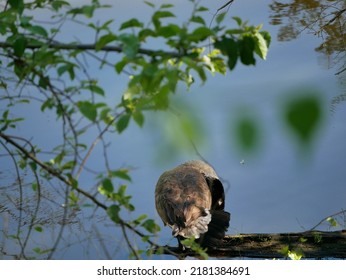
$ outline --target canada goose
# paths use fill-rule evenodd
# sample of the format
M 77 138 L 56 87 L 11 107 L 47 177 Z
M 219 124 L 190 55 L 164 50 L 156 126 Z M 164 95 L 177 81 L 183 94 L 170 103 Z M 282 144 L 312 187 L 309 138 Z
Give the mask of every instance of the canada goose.
M 218 246 L 222 241 L 229 226 L 230 218 L 230 213 L 224 211 L 225 200 L 224 189 L 222 184 L 213 168 L 203 161 L 197 160 L 184 163 L 171 170 L 164 172 L 158 180 L 155 192 L 155 197 L 156 209 L 164 224 L 172 228 L 172 235 L 178 238 L 179 246 L 181 246 L 180 239 L 195 237 L 202 246 L 209 247 Z

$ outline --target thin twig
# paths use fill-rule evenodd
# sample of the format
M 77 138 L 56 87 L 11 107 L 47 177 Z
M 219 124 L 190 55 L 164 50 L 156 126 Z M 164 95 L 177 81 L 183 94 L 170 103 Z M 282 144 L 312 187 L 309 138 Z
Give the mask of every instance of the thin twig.
M 0 132 L 0 137 L 2 138 L 15 147 L 24 154 L 24 155 L 32 160 L 51 175 L 52 175 L 58 179 L 65 184 L 70 185 L 68 186 L 73 186 L 72 182 L 61 173 L 60 172 L 60 171 L 53 168 L 43 162 L 37 158 L 30 152 L 29 152 L 19 144 L 15 141 L 11 137 Z M 78 192 L 87 197 L 91 200 L 99 207 L 105 210 L 107 209 L 107 206 L 99 201 L 97 199 L 87 192 L 83 190 L 78 187 L 74 186 L 74 189 Z
M 108 260 L 111 260 L 112 258 L 101 236 L 100 232 L 95 224 L 93 224 L 92 227 L 95 232 L 101 247 L 104 253 L 104 254 Z
M 345 11 L 346 13 L 346 8 L 344 9 L 343 9 L 335 13 L 335 16 L 324 25 L 325 26 L 334 22 L 337 18 L 341 17 L 341 16 Z
M 140 258 L 137 252 L 133 247 L 129 239 L 128 238 L 125 227 L 122 223 L 121 226 L 121 228 L 122 232 L 127 244 L 131 251 L 133 253 L 137 260 L 141 259 Z
M 80 175 L 83 170 L 86 163 L 91 154 L 91 153 L 99 141 L 103 139 L 103 135 L 107 132 L 111 125 L 113 125 L 116 120 L 123 112 L 122 112 L 115 116 L 112 121 L 110 121 L 107 125 L 100 133 L 93 142 L 90 147 L 82 161 L 75 177 L 78 179 Z
M 52 248 L 51 249 L 49 254 L 47 258 L 48 260 L 51 259 L 57 248 L 62 238 L 64 230 L 66 225 L 67 213 L 69 208 L 68 207 L 69 194 L 70 190 L 70 185 L 67 185 L 66 183 L 65 196 L 64 206 L 63 209 L 64 209 L 63 213 L 61 226 L 59 232 Z
M 10 156 L 14 164 L 16 172 L 17 180 L 18 180 L 19 192 L 19 207 L 17 207 L 19 211 L 18 223 L 17 230 L 17 236 L 18 242 L 21 248 L 20 258 L 26 258 L 25 255 L 25 246 L 22 242 L 21 238 L 19 238 L 21 231 L 21 227 L 23 212 L 23 187 L 21 178 L 19 172 L 18 166 L 13 154 L 12 153 L 5 144 L 1 141 L 0 142 L 0 143 Z
M 234 0 L 231 0 L 229 1 L 225 4 L 219 8 L 217 9 L 217 13 L 218 12 L 223 9 L 229 5 L 231 5 L 232 4 Z
M 20 151 L 25 157 L 29 158 L 38 165 L 50 174 L 65 184 L 69 187 L 71 187 L 79 193 L 90 199 L 95 205 L 105 210 L 109 209 L 107 206 L 98 200 L 92 195 L 77 186 L 74 186 L 70 179 L 65 177 L 60 171 L 53 168 L 49 166 L 37 158 L 36 158 L 34 154 L 28 151 L 15 141 L 11 138 L 14 138 L 0 132 L 0 138 L 2 138 Z M 118 224 L 122 227 L 127 228 L 133 232 L 140 237 L 148 237 L 129 223 L 121 219 L 120 218 Z M 148 239 L 147 242 L 150 245 L 154 247 L 160 248 L 161 246 L 155 243 Z M 177 254 L 166 249 L 163 249 L 167 252 L 179 258 L 179 254 Z
M 346 210 L 342 210 L 338 212 L 331 215 L 329 215 L 321 220 L 321 221 L 311 228 L 310 231 L 313 231 L 314 230 L 329 218 L 332 217 L 333 217 L 346 213 Z
M 36 181 L 37 187 L 36 194 L 37 192 L 37 197 L 36 206 L 33 215 L 32 215 L 28 230 L 23 245 L 24 243 L 24 248 L 26 247 L 30 236 L 36 221 L 41 202 L 41 186 L 37 172 L 33 168 L 32 171 L 34 175 Z

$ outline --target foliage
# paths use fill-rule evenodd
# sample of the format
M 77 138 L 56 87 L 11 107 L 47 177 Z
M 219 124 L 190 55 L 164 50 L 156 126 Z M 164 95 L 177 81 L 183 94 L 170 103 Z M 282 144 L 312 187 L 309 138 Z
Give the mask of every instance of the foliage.
M 321 94 L 320 94 L 314 90 L 301 90 L 296 92 L 293 94 L 289 94 L 290 98 L 284 102 L 283 115 L 288 132 L 297 139 L 299 145 L 302 149 L 302 154 L 309 151 L 309 148 L 315 138 L 316 134 L 322 123 L 324 116 L 323 103 L 321 99 Z
M 132 256 L 139 259 L 142 249 L 137 250 L 128 236 L 130 232 L 149 245 L 154 245 L 151 238 L 161 229 L 153 220 L 142 214 L 135 218 L 135 208 L 127 191 L 131 178 L 130 168 L 111 166 L 107 149 L 107 136 L 123 133 L 132 121 L 141 128 L 145 121 L 145 111 L 167 110 L 170 104 L 170 96 L 176 93 L 179 85 L 183 84 L 189 89 L 195 82 L 206 83 L 209 77 L 207 73 L 225 75 L 228 67 L 232 71 L 237 64 L 255 65 L 257 58 L 266 59 L 271 36 L 259 26 L 252 26 L 238 18 L 234 18 L 237 28 L 227 28 L 225 13 L 218 15 L 215 24 L 210 26 L 202 16 L 209 10 L 197 1 L 191 1 L 192 14 L 185 23 L 178 24 L 173 4 L 156 5 L 150 2 L 144 2 L 152 11 L 150 21 L 145 23 L 139 18 L 131 18 L 120 24 L 118 28 L 112 19 L 96 20 L 96 13 L 112 8 L 96 0 L 81 6 L 74 6 L 67 1 L 55 0 L 10 0 L 2 4 L 0 15 L 1 55 L 0 66 L 2 72 L 0 76 L 1 97 L 0 139 L 1 151 L 7 154 L 16 176 L 17 186 L 15 191 L 6 189 L 7 195 L 1 203 L 13 206 L 1 208 L 1 212 L 16 217 L 9 228 L 3 231 L 6 238 L 12 237 L 16 242 L 9 252 L 1 245 L 1 254 L 18 258 L 52 258 L 58 249 L 67 227 L 75 222 L 78 215 L 101 215 L 101 210 L 120 228 Z M 58 144 L 47 143 L 49 148 L 37 146 L 37 135 L 21 135 L 18 129 L 26 124 L 26 115 L 16 108 L 39 110 L 43 116 L 52 116 L 61 126 L 61 138 Z M 115 76 L 128 76 L 128 81 L 122 96 L 105 91 L 102 80 L 89 69 L 90 60 L 101 69 L 111 67 Z M 57 226 L 57 234 L 47 248 L 30 248 L 29 244 L 53 224 Z M 93 40 L 87 44 L 65 39 L 70 25 L 76 25 Z M 104 162 L 99 165 L 100 171 L 88 170 L 88 161 L 99 143 L 104 155 Z M 95 178 L 88 187 L 81 179 L 86 174 Z M 47 208 L 60 215 L 54 221 Z M 162 49 L 146 47 L 162 44 Z M 50 20 L 38 20 L 42 15 Z M 29 179 L 31 188 L 25 188 Z M 91 142 L 90 135 L 97 135 Z M 105 248 L 105 256 L 111 257 Z M 55 192 L 56 196 L 52 197 L 51 192 Z M 116 55 L 109 58 L 111 53 Z
M 303 257 L 303 253 L 298 250 L 298 251 L 291 250 L 290 251 L 289 246 L 285 246 L 282 250 L 281 252 L 285 257 L 290 259 L 293 260 L 299 260 Z
M 260 144 L 261 140 L 261 135 L 260 130 L 261 124 L 258 117 L 252 112 L 248 112 L 249 110 L 244 109 L 238 112 L 237 111 L 237 116 L 233 120 L 233 127 L 230 134 L 235 136 L 236 143 L 237 147 L 237 150 L 239 150 L 243 153 L 253 153 L 257 150 Z
M 201 245 L 196 242 L 195 239 L 196 238 L 190 238 L 181 241 L 182 245 L 186 246 L 187 249 L 193 251 L 199 258 L 204 259 L 208 259 L 207 249 L 201 247 Z

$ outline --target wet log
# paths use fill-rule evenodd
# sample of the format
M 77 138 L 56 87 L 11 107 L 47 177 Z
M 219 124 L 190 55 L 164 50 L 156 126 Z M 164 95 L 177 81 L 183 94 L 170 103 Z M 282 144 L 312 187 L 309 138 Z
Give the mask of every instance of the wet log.
M 346 258 L 346 230 L 327 232 L 323 231 L 311 231 L 292 233 L 277 233 L 267 234 L 263 233 L 255 234 L 249 234 L 229 235 L 225 237 L 221 246 L 207 249 L 207 253 L 209 257 L 226 258 L 257 258 L 255 259 L 266 258 L 270 259 L 277 258 L 287 258 L 288 254 L 292 253 L 303 258 L 314 259 L 322 259 L 331 258 L 342 259 Z M 189 250 L 183 251 L 177 247 L 164 247 L 163 254 L 173 254 L 181 257 L 192 256 L 197 256 L 194 252 Z

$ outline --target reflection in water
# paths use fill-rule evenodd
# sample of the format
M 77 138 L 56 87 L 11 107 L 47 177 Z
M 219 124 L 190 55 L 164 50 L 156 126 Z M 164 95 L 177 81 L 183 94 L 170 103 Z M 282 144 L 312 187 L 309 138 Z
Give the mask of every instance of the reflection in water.
M 290 3 L 284 3 L 280 1 L 274 1 L 270 6 L 272 12 L 271 19 L 271 24 L 276 25 L 281 25 L 278 36 L 279 41 L 285 41 L 294 39 L 304 31 L 307 31 L 321 38 L 322 42 L 315 50 L 320 53 L 324 54 L 327 58 L 328 63 L 330 67 L 337 67 L 337 76 L 346 71 L 346 28 L 345 24 L 346 14 L 346 2 L 343 0 L 324 0 L 320 1 L 308 0 L 291 0 Z

